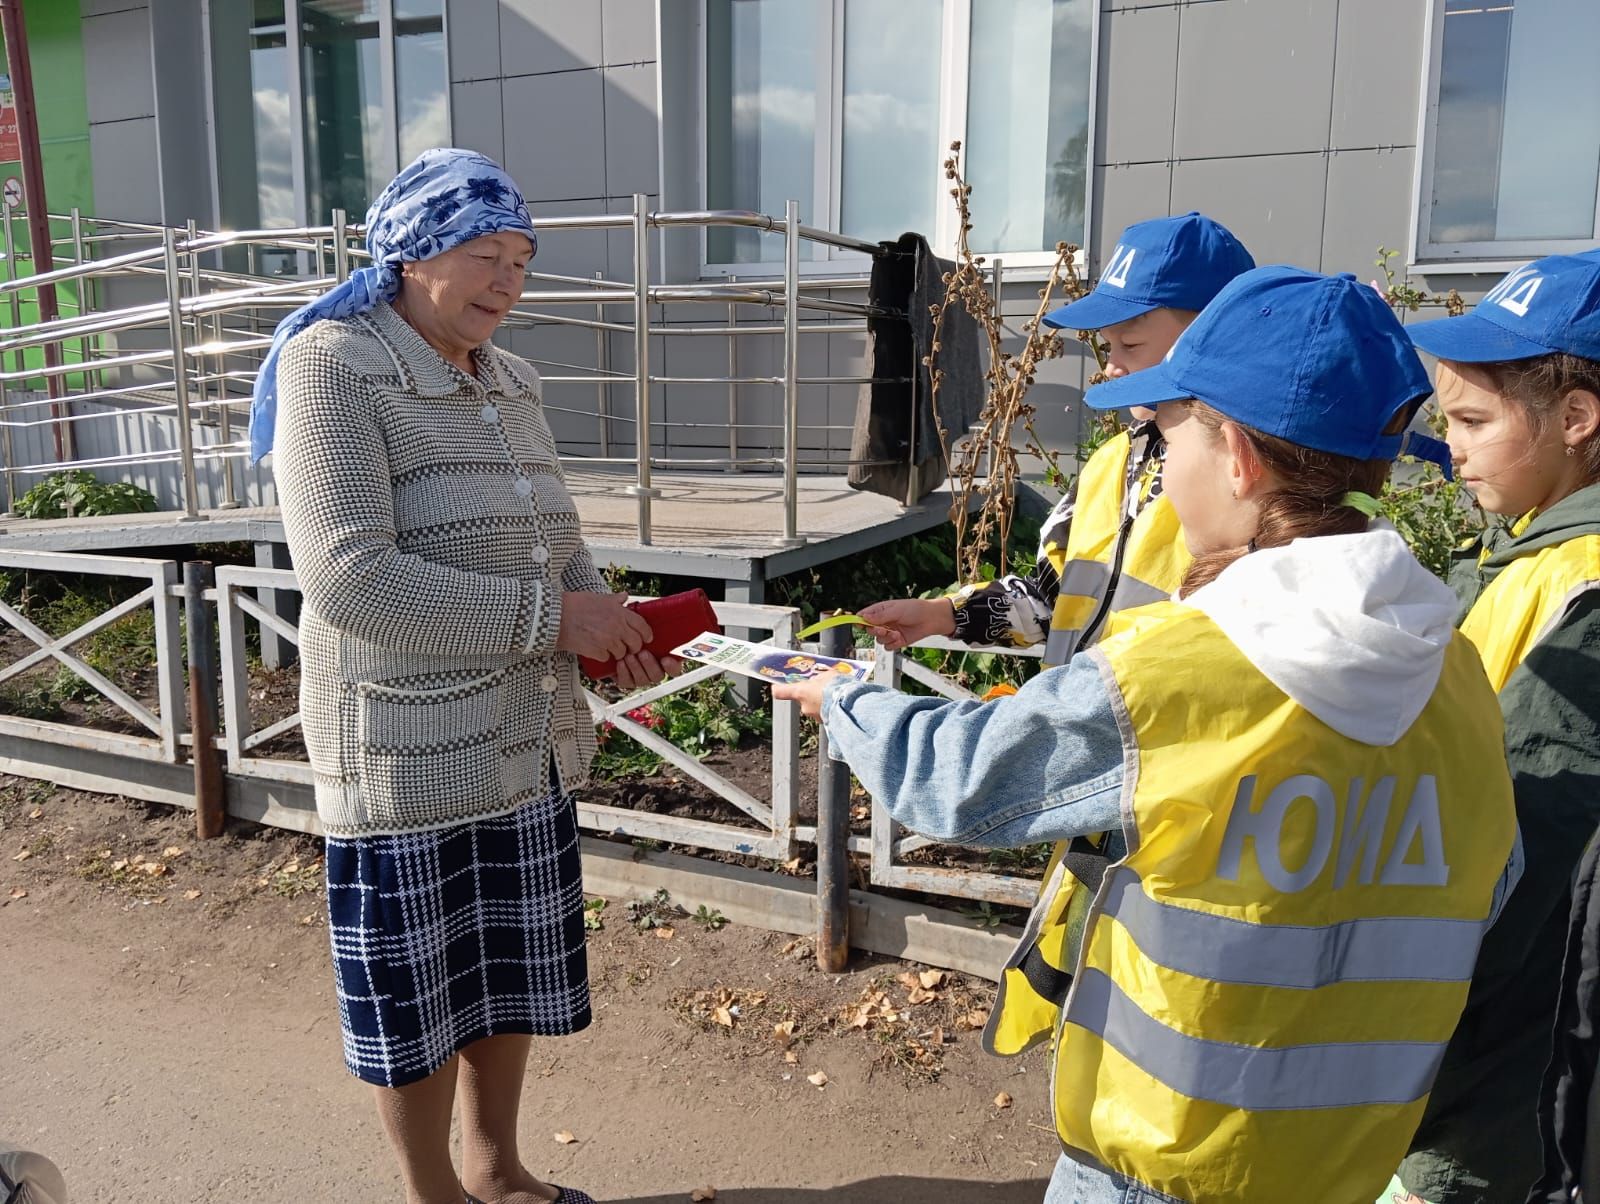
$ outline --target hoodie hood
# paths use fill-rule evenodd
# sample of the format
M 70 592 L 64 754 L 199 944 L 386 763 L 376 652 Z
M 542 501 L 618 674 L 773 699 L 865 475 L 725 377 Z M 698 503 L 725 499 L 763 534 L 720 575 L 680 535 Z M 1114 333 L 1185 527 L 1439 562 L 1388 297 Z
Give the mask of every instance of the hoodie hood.
M 1490 550 L 1483 563 L 1485 569 L 1493 571 L 1504 567 L 1519 558 L 1582 536 L 1600 534 L 1600 482 L 1576 491 L 1536 516 L 1520 532 L 1509 526 L 1498 528 L 1493 536 L 1485 535 L 1485 545 Z
M 1208 615 L 1256 667 L 1289 697 L 1340 734 L 1372 746 L 1393 746 L 1408 730 L 1432 697 L 1454 629 L 1456 595 L 1418 562 L 1397 532 L 1386 523 L 1376 521 L 1369 531 L 1352 535 L 1314 537 L 1246 555 L 1184 601 Z

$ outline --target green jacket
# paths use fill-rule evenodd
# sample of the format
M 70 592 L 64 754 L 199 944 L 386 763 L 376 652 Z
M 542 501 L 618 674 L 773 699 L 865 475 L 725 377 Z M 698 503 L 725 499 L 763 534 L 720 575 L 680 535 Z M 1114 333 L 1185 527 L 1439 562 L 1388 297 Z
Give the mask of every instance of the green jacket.
M 1572 873 L 1600 819 L 1600 592 L 1590 591 L 1582 596 L 1513 673 L 1500 693 L 1525 861 L 1522 877 L 1483 943 L 1463 1016 L 1446 1054 L 1401 1179 L 1407 1189 L 1433 1204 L 1521 1204 L 1543 1168 L 1535 1107 L 1550 1054 L 1569 910 Z M 1518 558 L 1582 535 L 1600 533 L 1599 483 L 1580 490 L 1539 515 L 1520 534 L 1498 524 L 1456 555 L 1450 578 L 1466 613 L 1499 572 Z

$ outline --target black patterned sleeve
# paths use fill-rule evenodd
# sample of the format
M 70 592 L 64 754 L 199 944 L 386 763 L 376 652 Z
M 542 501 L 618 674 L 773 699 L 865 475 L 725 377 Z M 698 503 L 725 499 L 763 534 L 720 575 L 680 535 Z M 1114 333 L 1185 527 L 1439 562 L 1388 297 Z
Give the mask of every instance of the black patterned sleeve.
M 963 587 L 950 598 L 955 610 L 955 640 L 971 644 L 1008 644 L 1021 647 L 1045 642 L 1059 589 L 1059 577 L 1050 555 L 1051 549 L 1064 548 L 1071 522 L 1076 492 L 1070 492 L 1057 505 L 1042 528 L 1040 545 L 1033 573 L 1007 575 L 992 581 Z

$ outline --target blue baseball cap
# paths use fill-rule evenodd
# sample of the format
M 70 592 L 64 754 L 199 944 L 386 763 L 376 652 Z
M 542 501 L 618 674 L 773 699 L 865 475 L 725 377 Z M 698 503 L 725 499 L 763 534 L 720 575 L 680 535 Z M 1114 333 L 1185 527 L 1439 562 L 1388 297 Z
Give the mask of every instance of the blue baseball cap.
M 1184 216 L 1153 219 L 1128 226 L 1107 261 L 1092 292 L 1047 314 L 1042 320 L 1046 326 L 1077 330 L 1096 330 L 1128 320 L 1163 306 L 1201 312 L 1229 281 L 1256 266 L 1251 255 L 1231 232 L 1215 221 L 1194 211 Z
M 1357 459 L 1388 459 L 1402 453 L 1449 463 L 1442 444 L 1426 437 L 1383 434 L 1398 411 L 1433 392 L 1428 375 L 1395 315 L 1377 292 L 1348 273 L 1332 277 L 1289 266 L 1269 266 L 1248 272 L 1229 283 L 1180 337 L 1162 364 L 1088 389 L 1084 404 L 1099 410 L 1199 399 L 1238 423 L 1297 445 Z
M 1561 352 L 1600 361 L 1600 254 L 1599 250 L 1575 255 L 1558 255 L 1537 260 L 1506 275 L 1469 314 L 1411 325 L 1405 329 L 1416 346 L 1439 358 L 1464 363 L 1515 361 Z

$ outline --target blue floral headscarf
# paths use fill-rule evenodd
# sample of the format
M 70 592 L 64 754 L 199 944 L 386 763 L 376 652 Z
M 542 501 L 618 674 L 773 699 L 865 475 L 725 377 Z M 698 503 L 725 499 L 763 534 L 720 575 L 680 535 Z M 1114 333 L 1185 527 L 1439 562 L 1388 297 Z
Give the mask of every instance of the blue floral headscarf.
M 369 311 L 399 294 L 402 264 L 428 259 L 483 235 L 500 232 L 522 233 L 537 247 L 537 239 L 524 198 L 510 176 L 492 160 L 476 152 L 452 148 L 426 150 L 394 178 L 373 203 L 366 216 L 366 245 L 373 261 L 315 301 L 291 313 L 279 323 L 254 385 L 249 433 L 251 461 L 257 461 L 272 449 L 277 405 L 277 363 L 284 344 L 318 320 L 349 317 Z

